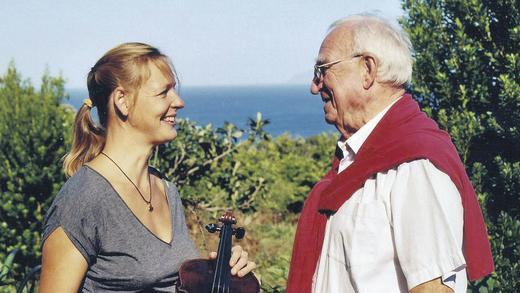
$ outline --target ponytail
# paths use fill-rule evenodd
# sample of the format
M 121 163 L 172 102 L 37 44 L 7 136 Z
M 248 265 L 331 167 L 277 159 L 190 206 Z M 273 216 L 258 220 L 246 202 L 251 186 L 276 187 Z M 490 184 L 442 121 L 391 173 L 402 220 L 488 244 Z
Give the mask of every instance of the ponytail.
M 105 130 L 101 127 L 96 126 L 91 115 L 92 102 L 89 99 L 90 103 L 86 102 L 82 105 L 76 115 L 74 124 L 72 144 L 70 152 L 64 156 L 63 170 L 67 176 L 72 176 L 85 163 L 90 161 L 100 153 L 104 147 L 106 136 Z

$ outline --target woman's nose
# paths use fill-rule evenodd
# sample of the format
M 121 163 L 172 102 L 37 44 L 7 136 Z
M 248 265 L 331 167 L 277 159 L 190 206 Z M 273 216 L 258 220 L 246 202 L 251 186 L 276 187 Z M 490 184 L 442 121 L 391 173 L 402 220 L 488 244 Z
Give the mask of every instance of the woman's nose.
M 173 99 L 171 105 L 172 107 L 177 108 L 184 108 L 185 104 L 182 98 L 179 96 L 174 91 L 173 95 Z

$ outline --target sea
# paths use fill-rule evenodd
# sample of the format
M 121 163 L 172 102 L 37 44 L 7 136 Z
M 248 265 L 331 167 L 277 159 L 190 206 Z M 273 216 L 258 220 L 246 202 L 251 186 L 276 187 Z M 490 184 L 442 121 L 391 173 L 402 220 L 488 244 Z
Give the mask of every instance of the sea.
M 186 106 L 177 113 L 177 117 L 195 121 L 202 125 L 206 125 L 210 123 L 215 127 L 223 126 L 225 122 L 230 122 L 242 129 L 247 129 L 248 118 L 256 119 L 257 113 L 261 113 L 263 119 L 270 120 L 264 129 L 274 137 L 286 133 L 293 137 L 310 137 L 324 132 L 335 133 L 335 128 L 324 121 L 323 103 L 320 97 L 310 94 L 308 85 L 274 85 L 272 86 L 182 86 L 179 93 Z M 65 102 L 77 109 L 88 95 L 87 89 L 76 88 L 67 90 L 71 99 Z

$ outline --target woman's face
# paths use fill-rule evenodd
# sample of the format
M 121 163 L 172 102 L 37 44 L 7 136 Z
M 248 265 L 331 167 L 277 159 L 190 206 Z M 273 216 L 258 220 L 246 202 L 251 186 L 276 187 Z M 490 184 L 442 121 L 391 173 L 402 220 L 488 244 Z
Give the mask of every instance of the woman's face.
M 149 66 L 150 72 L 150 78 L 144 82 L 140 89 L 138 90 L 134 105 L 131 109 L 128 116 L 128 121 L 133 127 L 137 131 L 144 136 L 146 142 L 156 145 L 168 142 L 176 138 L 177 134 L 176 127 L 176 115 L 178 110 L 184 107 L 184 101 L 178 96 L 174 90 L 176 85 L 174 80 L 168 78 L 151 62 Z

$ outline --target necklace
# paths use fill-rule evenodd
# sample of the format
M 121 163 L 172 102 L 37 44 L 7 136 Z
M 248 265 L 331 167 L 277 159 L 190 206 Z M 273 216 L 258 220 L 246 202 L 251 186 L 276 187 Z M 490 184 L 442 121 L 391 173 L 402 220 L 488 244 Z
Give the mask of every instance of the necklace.
M 111 161 L 123 174 L 132 184 L 136 189 L 143 200 L 148 206 L 148 212 L 152 212 L 154 208 L 153 207 L 151 202 L 152 200 L 152 192 L 151 181 L 149 171 L 148 174 L 148 179 L 150 188 L 149 197 L 151 199 L 147 200 L 145 198 L 137 186 L 127 175 L 114 160 L 109 157 L 106 153 L 102 152 L 100 153 L 103 155 Z

